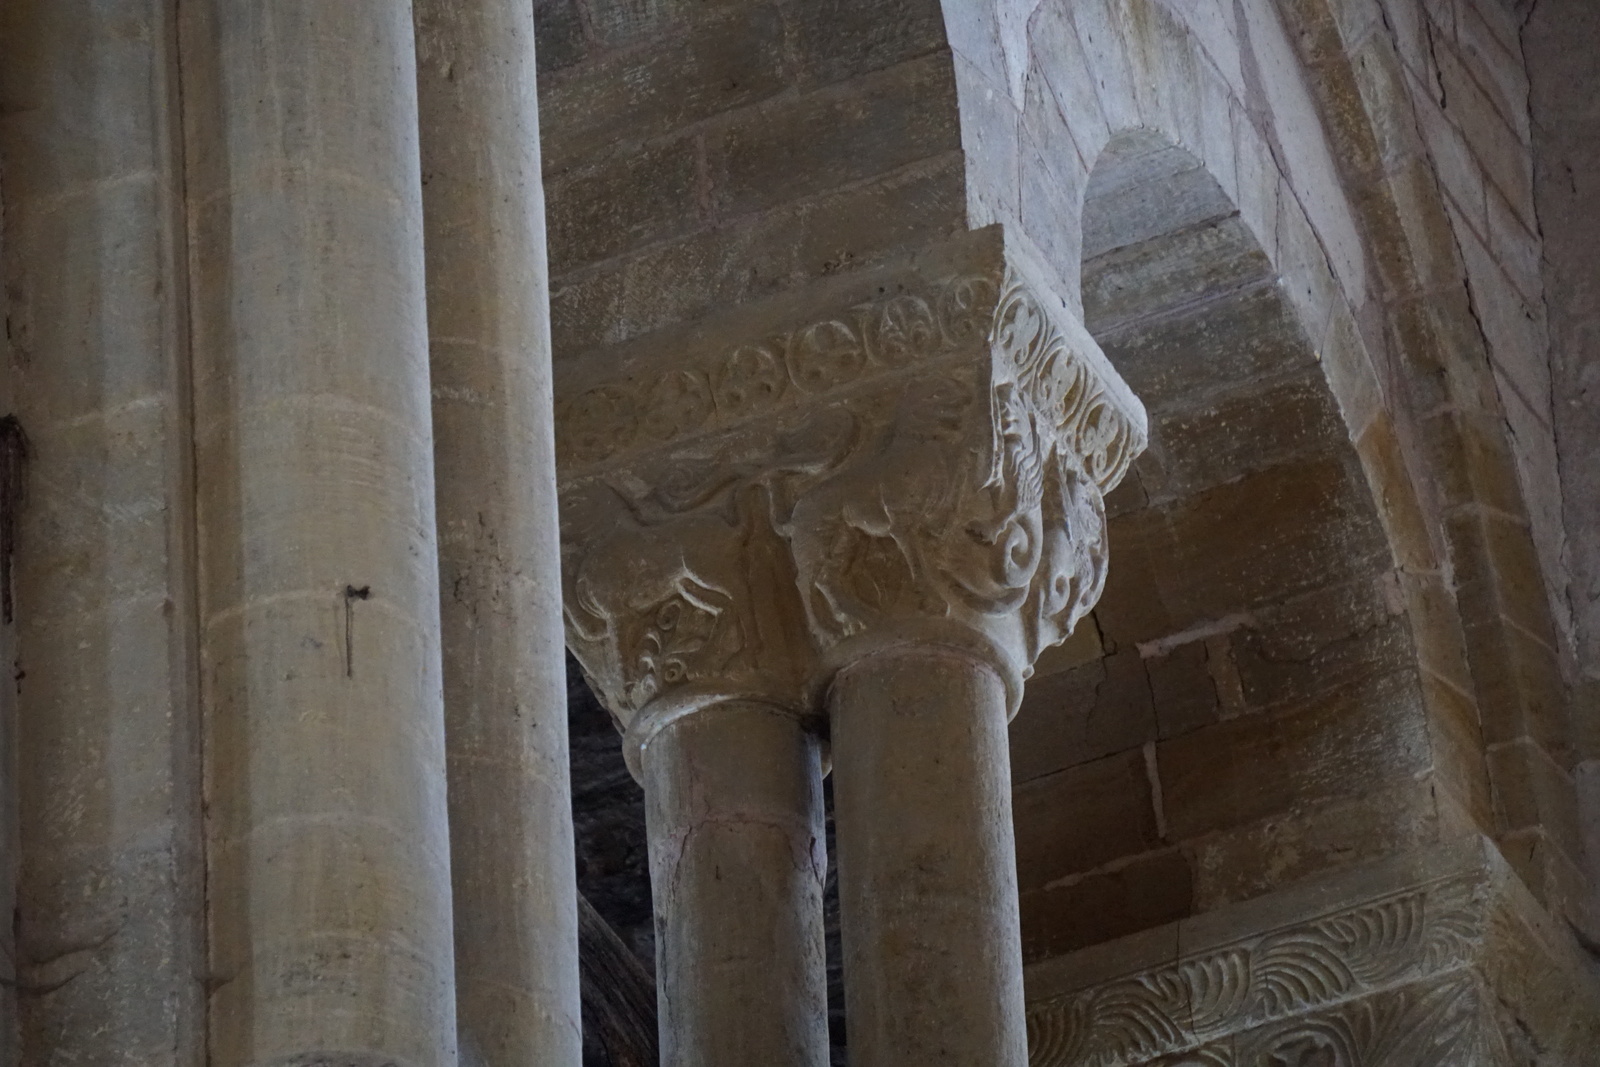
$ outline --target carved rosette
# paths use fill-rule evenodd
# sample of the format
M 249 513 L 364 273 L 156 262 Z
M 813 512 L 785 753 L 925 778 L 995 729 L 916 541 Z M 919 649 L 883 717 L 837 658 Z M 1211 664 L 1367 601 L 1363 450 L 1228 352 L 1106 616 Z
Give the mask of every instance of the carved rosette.
M 923 640 L 966 645 L 993 661 L 1015 693 L 1041 650 L 1064 639 L 1100 596 L 1106 569 L 1104 497 L 1146 443 L 1145 412 L 1080 325 L 1051 306 L 990 229 L 876 271 L 817 283 L 800 294 L 578 362 L 583 379 L 557 383 L 566 603 L 570 644 L 625 730 L 632 733 L 711 700 L 741 698 L 809 710 L 835 666 L 876 641 Z

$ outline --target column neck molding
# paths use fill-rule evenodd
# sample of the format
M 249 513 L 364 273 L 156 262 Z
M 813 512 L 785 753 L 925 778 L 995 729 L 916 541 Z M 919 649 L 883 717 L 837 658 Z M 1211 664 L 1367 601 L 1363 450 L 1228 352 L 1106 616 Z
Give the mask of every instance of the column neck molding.
M 831 279 L 678 331 L 658 334 L 569 361 L 556 383 L 568 640 L 624 729 L 659 700 L 678 708 L 733 698 L 810 710 L 837 667 L 873 647 L 920 641 L 963 648 L 993 663 L 1017 698 L 1039 652 L 1065 638 L 1101 595 L 1106 563 L 1104 496 L 1120 480 L 1147 440 L 1145 411 L 1080 324 L 1032 280 L 1041 274 L 1007 249 L 998 226 L 959 237 L 886 266 Z

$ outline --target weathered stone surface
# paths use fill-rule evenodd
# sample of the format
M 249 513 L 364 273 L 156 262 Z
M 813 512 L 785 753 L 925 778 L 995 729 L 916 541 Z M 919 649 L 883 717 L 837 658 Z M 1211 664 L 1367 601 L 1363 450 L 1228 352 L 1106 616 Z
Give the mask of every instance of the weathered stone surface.
M 1161 844 L 1152 784 L 1142 749 L 1128 752 L 1081 764 L 1025 784 L 1013 791 L 1013 807 L 1018 827 L 1018 883 L 1022 892 L 1045 888 L 1059 878 L 1101 866 L 1111 860 L 1147 851 Z
M 1139 857 L 1042 888 L 1023 893 L 1021 900 L 1024 959 L 1031 964 L 1064 956 L 1084 947 L 1158 927 L 1187 917 L 1194 912 L 1193 877 L 1189 860 L 1179 850 L 1169 849 Z
M 1365 680 L 1351 691 L 1320 696 L 1285 713 L 1223 722 L 1158 745 L 1166 818 L 1173 833 L 1180 838 L 1231 827 L 1290 810 L 1296 805 L 1337 796 L 1356 795 L 1428 769 L 1427 737 L 1420 712 L 1420 693 L 1414 676 L 1401 674 Z
M 7 421 L 0 527 L 0 611 L 10 684 L 2 702 L 4 898 L 11 919 L 3 943 L 5 988 L 0 1000 L 0 1064 L 198 1064 L 203 1056 L 206 1004 L 195 976 L 205 968 L 197 698 L 194 686 L 189 429 L 186 422 L 180 129 L 168 102 L 177 50 L 166 6 L 130 0 L 108 4 L 10 4 L 0 11 L 0 170 L 3 174 L 4 365 L 0 389 Z
M 1426 1063 L 1510 1063 L 1507 1041 L 1551 1064 L 1582 1063 L 1600 1033 L 1600 1014 L 1586 964 L 1512 875 L 1491 844 L 1473 839 L 1378 864 L 1035 966 L 1028 973 L 1033 1063 L 1117 1065 L 1187 1062 L 1245 1067 L 1331 1056 L 1330 1062 L 1389 1067 Z
M 1014 700 L 1040 651 L 1062 640 L 1099 595 L 1100 499 L 1143 446 L 1144 418 L 1085 337 L 1040 307 L 1020 275 L 1006 274 L 994 234 L 978 234 L 875 273 L 846 276 L 807 291 L 804 303 L 777 300 L 704 325 L 652 337 L 567 371 L 558 431 L 566 488 L 568 623 L 581 657 L 626 725 L 650 702 L 705 680 L 724 690 L 732 678 L 785 704 L 804 707 L 827 671 L 785 648 L 803 626 L 822 656 L 883 624 L 919 620 L 932 596 L 944 600 L 946 616 L 1001 652 Z M 913 477 L 928 464 L 965 473 L 951 491 Z M 671 345 L 688 354 L 677 370 L 657 378 L 646 370 Z M 682 618 L 645 620 L 695 590 Z M 729 599 L 732 617 L 698 604 L 706 595 Z M 1014 563 L 988 560 L 1016 538 Z M 954 540 L 951 528 L 992 531 Z M 878 508 L 882 519 L 855 517 L 859 508 Z
M 1118 752 L 1138 747 L 1158 735 L 1149 680 L 1146 675 L 1147 666 L 1132 647 L 1067 671 L 1033 678 L 1028 683 L 1020 710 L 1011 727 L 1013 771 L 1018 784 Z
M 853 186 L 766 213 L 735 229 L 703 229 L 675 241 L 648 247 L 589 272 L 556 277 L 552 297 L 554 345 L 558 361 L 590 358 L 591 350 L 706 317 L 716 310 L 770 297 L 791 285 L 889 261 L 907 243 L 933 231 L 945 236 L 962 231 L 965 203 L 959 154 L 946 154 L 865 185 Z
M 1593 15 L 1570 0 L 873 0 L 537 0 L 479 49 L 442 49 L 437 15 L 481 17 L 494 4 L 325 5 L 10 1 L 0 19 L 0 157 L 5 287 L 0 444 L 0 653 L 16 663 L 0 714 L 0 954 L 0 1065 L 198 1061 L 309 1065 L 492 1061 L 458 1001 L 529 1021 L 521 965 L 549 959 L 483 901 L 563 896 L 564 860 L 528 863 L 530 837 L 564 830 L 562 764 L 521 718 L 557 676 L 550 644 L 520 628 L 517 606 L 556 595 L 506 517 L 556 512 L 513 491 L 550 450 L 505 419 L 542 340 L 525 336 L 540 268 L 504 263 L 540 215 L 522 183 L 478 206 L 507 227 L 441 216 L 463 185 L 533 163 L 532 86 L 526 61 L 531 14 L 542 54 L 563 420 L 582 408 L 575 445 L 613 551 L 589 569 L 629 629 L 637 718 L 665 752 L 735 700 L 774 700 L 805 767 L 785 780 L 695 742 L 652 768 L 670 812 L 662 929 L 711 952 L 727 983 L 689 1001 L 673 966 L 664 1016 L 760 1062 L 823 1059 L 817 960 L 792 947 L 841 918 L 815 901 L 818 774 L 830 754 L 843 782 L 856 1064 L 1018 1061 L 1018 954 L 1100 991 L 1035 1028 L 1046 1054 L 1170 1067 L 1478 1064 L 1577 1067 L 1593 1058 L 1593 969 L 1574 965 L 1565 922 L 1594 932 L 1600 749 L 1594 725 L 1593 365 Z M 972 337 L 949 338 L 935 247 L 994 222 L 1070 347 L 1102 348 L 1151 410 L 1150 447 L 1118 489 L 1055 476 L 1064 449 L 1033 449 L 1044 412 Z M 580 872 L 632 944 L 654 957 L 641 797 L 611 733 L 580 758 Z M 1106 1011 L 1134 1045 L 1061 1051 Z M 1429 934 L 1444 868 L 1466 872 L 1445 937 Z M 785 1027 L 723 1028 L 720 1018 L 801 1020 L 800 1049 L 761 1045 Z M 442 688 L 453 716 L 447 765 L 425 706 Z M 1106 596 L 1069 645 L 1042 652 L 1099 592 Z M 1500 858 L 1437 858 L 1487 831 Z M 825 693 L 843 668 L 831 744 L 821 751 Z M 837 1063 L 847 1025 L 838 995 L 825 1009 Z M 682 603 L 648 603 L 663 569 L 677 579 Z M 431 260 L 429 365 L 418 278 Z M 1009 871 L 1008 783 L 1023 852 Z M 473 125 L 499 99 L 523 117 Z M 1424 882 L 1422 915 L 1397 901 Z M 742 661 L 729 631 L 763 646 Z
M 619 145 L 632 145 L 681 130 L 692 123 L 777 94 L 785 87 L 781 18 L 773 8 L 764 4 L 742 12 L 712 11 L 697 24 L 695 33 L 672 32 L 670 48 L 658 45 L 614 51 L 542 81 L 540 97 L 542 124 L 552 134 L 545 139 L 544 168 L 554 176 L 577 164 L 598 160 Z
M 205 707 L 209 953 L 209 1056 L 218 1067 L 337 1055 L 433 1067 L 455 1058 L 456 1036 L 434 485 L 414 31 L 410 8 L 367 0 L 349 4 L 185 5 L 183 52 L 183 91 L 186 107 L 190 253 L 208 268 L 196 275 L 191 307 L 200 662 Z
M 948 54 L 936 53 L 859 77 L 844 85 L 776 100 L 742 112 L 707 136 L 707 173 L 714 209 L 730 217 L 749 213 L 892 172 L 898 168 L 960 149 L 959 132 L 946 119 L 954 106 L 955 84 Z
M 574 880 L 552 399 L 548 290 L 532 12 L 524 0 L 463 5 L 450 0 L 419 0 L 412 6 L 417 38 L 419 151 L 422 166 L 436 515 L 441 602 L 439 612 L 444 712 L 458 1056 L 467 1063 L 573 1063 L 582 1053 L 577 906 Z
M 697 138 L 685 137 L 646 145 L 627 157 L 623 166 L 609 160 L 587 167 L 574 167 L 549 186 L 549 258 L 570 272 L 645 244 L 681 236 L 699 225 L 704 206 L 701 202 L 702 146 Z
M 660 970 L 691 1002 L 663 987 L 664 1055 L 683 1062 L 816 1061 L 814 1026 L 823 1006 L 805 936 L 777 936 L 772 962 L 738 944 L 765 931 L 797 930 L 822 920 L 821 902 L 785 890 L 795 863 L 767 854 L 746 856 L 753 881 L 680 875 L 755 848 L 764 826 L 805 821 L 799 809 L 744 819 L 743 759 L 726 745 L 679 754 L 671 738 L 697 736 L 699 720 L 759 707 L 786 718 L 797 736 L 826 707 L 835 775 L 846 986 L 854 1053 L 869 1064 L 1024 1061 L 1014 855 L 1004 726 L 1040 653 L 1063 640 L 1097 600 L 1103 580 L 1104 497 L 1144 444 L 1144 416 L 1077 324 L 1041 301 L 1020 265 L 1009 265 L 995 231 L 930 246 L 887 269 L 855 272 L 687 329 L 660 332 L 566 370 L 570 400 L 560 408 L 569 639 L 620 723 L 652 807 L 653 880 L 664 920 Z M 750 911 L 748 931 L 727 941 L 704 926 L 735 905 Z M 728 762 L 726 781 L 693 768 L 709 759 Z M 657 378 L 664 351 L 677 353 L 676 368 Z M 894 745 L 914 725 L 918 736 L 910 748 Z M 959 930 L 965 947 L 938 948 Z

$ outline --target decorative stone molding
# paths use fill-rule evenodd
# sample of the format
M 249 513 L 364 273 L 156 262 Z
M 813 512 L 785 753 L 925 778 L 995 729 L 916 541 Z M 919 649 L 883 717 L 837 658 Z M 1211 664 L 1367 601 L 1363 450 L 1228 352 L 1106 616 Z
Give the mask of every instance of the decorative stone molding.
M 1475 841 L 1338 877 L 1326 884 L 1241 904 L 1215 915 L 1040 965 L 1029 976 L 1031 1062 L 1036 1067 L 1309 1067 L 1448 1067 L 1521 1063 L 1578 1064 L 1577 1058 L 1517 1059 L 1507 1036 L 1530 1030 L 1548 1051 L 1600 1048 L 1600 985 L 1488 843 Z M 1119 955 L 1131 962 L 1157 944 L 1174 949 L 1167 961 L 1085 984 L 1062 976 L 1110 971 Z M 1265 921 L 1250 932 L 1254 912 Z M 1329 899 L 1350 902 L 1330 909 Z
M 558 384 L 558 425 L 568 626 L 570 642 L 608 704 L 637 741 L 666 717 L 709 700 L 735 697 L 809 709 L 837 660 L 874 641 L 927 640 L 973 648 L 996 665 L 1017 695 L 1040 650 L 1064 639 L 1099 597 L 1106 572 L 1104 494 L 1118 482 L 1146 442 L 1145 413 L 1084 329 L 1028 282 L 1034 273 L 1007 254 L 996 227 L 877 269 L 821 282 L 718 320 L 573 361 Z

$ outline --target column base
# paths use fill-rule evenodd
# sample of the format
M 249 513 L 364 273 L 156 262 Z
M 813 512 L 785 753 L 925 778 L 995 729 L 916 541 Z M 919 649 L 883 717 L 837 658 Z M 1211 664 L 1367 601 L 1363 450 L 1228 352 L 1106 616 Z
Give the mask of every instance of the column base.
M 1518 1067 L 1584 1067 L 1600 1061 L 1600 962 L 1581 951 L 1570 932 L 1534 900 L 1490 841 L 1474 837 L 1357 869 L 1034 965 L 1026 973 L 1031 1064 L 1035 1067 Z

